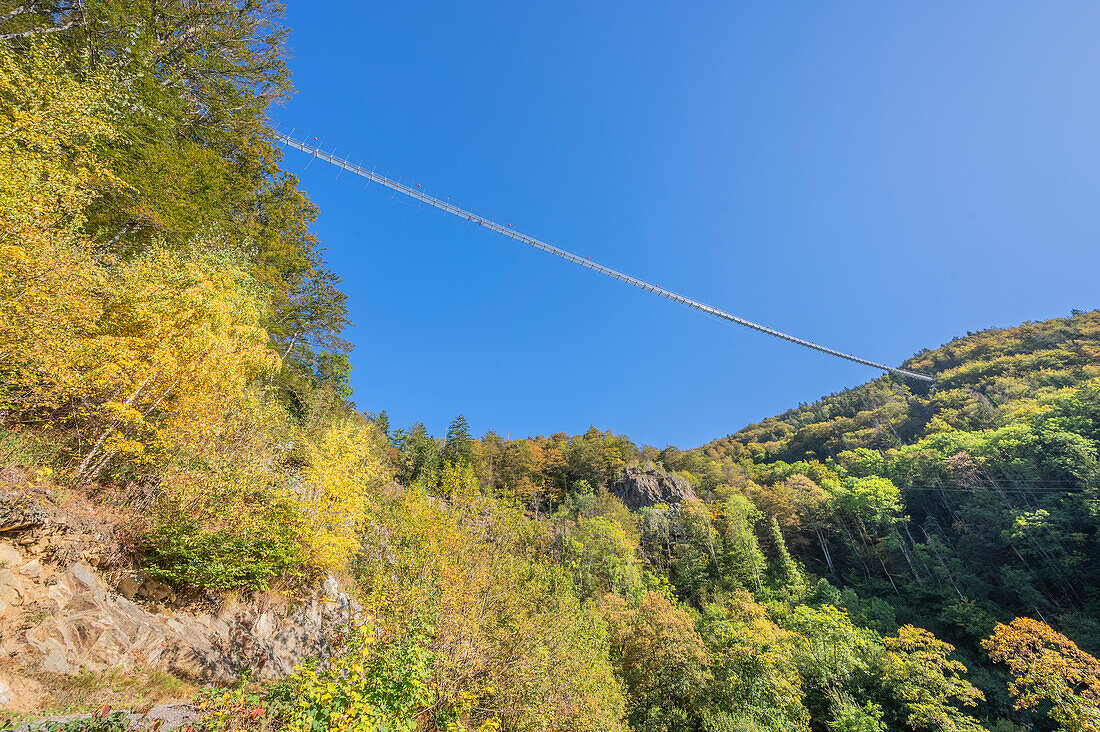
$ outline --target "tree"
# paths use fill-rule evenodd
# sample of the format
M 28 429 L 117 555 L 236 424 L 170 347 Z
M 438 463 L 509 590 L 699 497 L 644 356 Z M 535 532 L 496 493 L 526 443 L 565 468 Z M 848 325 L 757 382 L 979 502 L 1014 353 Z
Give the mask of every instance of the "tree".
M 784 530 L 795 531 L 804 527 L 815 527 L 819 521 L 821 510 L 830 497 L 813 480 L 803 474 L 796 474 L 787 478 L 784 482 L 762 487 L 755 484 L 749 484 L 746 493 L 763 512 L 776 518 Z
M 300 514 L 300 537 L 308 548 L 315 564 L 328 572 L 342 571 L 361 544 L 361 536 L 372 512 L 372 508 L 381 484 L 390 477 L 383 460 L 384 450 L 381 436 L 374 424 L 353 418 L 344 418 L 325 428 L 318 434 L 299 435 L 300 450 L 304 464 L 301 473 L 301 482 L 288 491 Z
M 315 372 L 318 378 L 319 386 L 325 386 L 331 389 L 339 399 L 349 399 L 353 391 L 350 382 L 351 367 L 347 353 L 322 352 L 317 355 Z
M 785 732 L 801 732 L 808 730 L 810 718 L 803 701 L 802 679 L 792 657 L 792 646 L 797 636 L 778 627 L 768 618 L 766 609 L 755 602 L 746 591 L 737 591 L 725 603 L 704 606 L 700 632 L 710 652 L 713 681 L 708 690 L 708 707 L 754 723 L 760 728 Z
M 266 304 L 242 257 L 219 238 L 205 238 L 173 251 L 160 245 L 110 269 L 102 268 L 78 248 L 73 250 L 71 279 L 61 275 L 52 259 L 59 251 L 47 248 L 21 259 L 30 280 L 15 299 L 3 302 L 20 314 L 10 326 L 0 331 L 8 360 L 0 368 L 9 373 L 7 406 L 17 411 L 46 410 L 85 441 L 75 478 L 86 481 L 99 476 L 116 455 L 148 464 L 179 451 L 181 445 L 197 445 L 221 429 L 225 406 L 274 370 L 279 361 L 261 324 Z M 72 305 L 68 308 L 49 305 L 54 300 Z
M 779 623 L 783 628 L 798 634 L 792 646 L 792 655 L 808 688 L 808 705 L 813 714 L 838 720 L 865 716 L 852 709 L 852 699 L 861 697 L 882 650 L 876 635 L 871 631 L 855 626 L 846 612 L 831 605 L 824 605 L 818 608 L 801 605 L 780 616 Z
M 1076 644 L 1044 623 L 1030 618 L 1021 617 L 1008 624 L 997 624 L 992 635 L 981 643 L 994 661 L 1006 663 L 1014 677 L 1008 686 L 1018 709 L 1033 709 L 1043 702 L 1051 704 L 1050 716 L 1067 732 L 1097 732 L 1100 728 L 1100 661 L 1078 648 Z
M 735 578 L 740 586 L 758 592 L 763 589 L 762 576 L 766 563 L 755 533 L 755 527 L 761 516 L 759 512 L 747 498 L 731 490 L 726 492 L 718 512 L 717 527 L 722 539 L 723 552 L 722 563 L 729 575 Z
M 828 721 L 827 726 L 830 732 L 886 732 L 886 726 L 882 723 L 883 709 L 872 701 L 865 702 L 862 706 L 850 701 L 846 701 L 840 704 Z
M 693 497 L 689 497 L 680 504 L 679 510 L 681 523 L 689 541 L 695 544 L 710 557 L 717 578 L 720 582 L 722 578 L 722 568 L 718 558 L 715 546 L 719 536 L 718 532 L 713 525 L 713 517 L 710 507 L 700 499 Z
M 313 382 L 341 374 L 316 367 L 315 354 L 326 352 L 339 358 L 352 347 L 340 334 L 350 322 L 339 278 L 326 267 L 311 228 L 317 210 L 297 186 L 297 179 L 279 169 L 281 154 L 266 119 L 269 106 L 291 94 L 281 5 L 275 0 L 166 0 L 150 4 L 136 0 L 23 3 L 0 19 L 1 35 L 25 48 L 48 37 L 76 78 L 113 77 L 106 93 L 110 101 L 112 134 L 97 147 L 100 159 L 122 185 L 98 175 L 95 197 L 88 199 L 79 217 L 69 218 L 100 253 L 129 258 L 158 241 L 176 247 L 204 231 L 217 230 L 251 260 L 253 278 L 266 290 L 271 307 L 263 323 L 282 357 L 282 368 L 273 382 L 291 403 L 308 401 Z M 96 113 L 99 104 L 89 95 L 86 109 Z M 72 162 L 78 164 L 85 158 L 74 154 Z
M 576 435 L 569 439 L 565 457 L 567 464 L 569 481 L 587 480 L 594 488 L 610 486 L 637 452 L 636 446 L 625 437 L 613 434 L 610 430 L 601 433 L 594 425 L 583 435 Z
M 56 241 L 78 241 L 86 219 L 86 208 L 100 193 L 126 187 L 104 162 L 103 147 L 119 137 L 116 109 L 126 98 L 118 88 L 118 79 L 105 72 L 88 69 L 86 61 L 68 59 L 52 44 L 36 41 L 19 53 L 0 43 L 0 168 L 0 241 L 6 257 L 20 257 Z
M 278 361 L 260 321 L 266 305 L 242 257 L 219 239 L 197 240 L 186 249 L 172 251 L 157 245 L 117 270 L 112 293 L 85 341 L 88 355 L 81 363 L 85 371 L 77 397 L 99 404 L 95 421 L 98 434 L 78 470 L 78 477 L 97 475 L 116 452 L 139 454 L 173 442 L 186 443 L 185 434 L 195 441 L 218 428 L 216 416 L 226 395 L 238 393 L 273 371 Z
M 47 2 L 38 6 L 45 13 L 76 21 L 63 38 L 73 54 L 88 53 L 94 62 L 118 66 L 140 95 L 141 103 L 129 109 L 121 121 L 125 143 L 113 152 L 117 172 L 133 186 L 130 196 L 109 196 L 100 201 L 92 215 L 93 227 L 102 231 L 114 247 L 138 247 L 158 236 L 174 242 L 203 226 L 222 224 L 230 235 L 253 239 L 262 249 L 287 244 L 300 233 L 293 227 L 264 228 L 266 221 L 289 212 L 285 205 L 296 197 L 282 198 L 277 205 L 268 205 L 283 181 L 276 166 L 280 155 L 271 140 L 264 116 L 271 103 L 288 98 L 291 91 L 281 7 L 273 0 L 167 0 L 149 5 L 133 0 L 93 0 L 62 5 Z M 300 212 L 313 215 L 308 202 Z
M 906 624 L 900 628 L 896 636 L 883 639 L 887 651 L 883 664 L 884 678 L 893 688 L 894 696 L 906 705 L 908 712 L 907 725 L 915 729 L 949 732 L 981 732 L 985 729 L 974 719 L 958 709 L 956 704 L 972 708 L 985 699 L 981 691 L 961 677 L 967 670 L 965 665 L 950 658 L 955 647 L 937 639 L 931 632 Z
M 438 479 L 441 468 L 438 442 L 428 434 L 423 423 L 415 423 L 408 431 L 398 430 L 393 437 L 399 451 L 399 468 L 397 477 L 400 482 L 406 485 L 417 483 L 433 489 Z
M 627 689 L 630 721 L 633 728 L 686 729 L 700 711 L 701 695 L 710 676 L 707 650 L 690 617 L 681 606 L 654 592 L 645 592 L 638 607 L 633 607 L 622 597 L 611 594 L 604 597 L 603 611 L 610 631 L 612 660 Z
M 475 444 L 477 471 L 482 484 L 485 494 L 495 494 L 503 488 L 500 478 L 500 470 L 505 448 L 504 440 L 491 428 Z
M 446 462 L 442 466 L 436 488 L 439 495 L 448 499 L 467 499 L 480 494 L 480 485 L 472 465 L 468 462 Z
M 472 463 L 474 456 L 474 442 L 471 436 L 469 425 L 464 415 L 460 414 L 451 422 L 448 428 L 444 445 L 440 455 L 444 461 L 452 464 L 465 463 Z
M 113 110 L 119 99 L 109 74 L 88 71 L 85 63 L 69 65 L 57 47 L 35 40 L 18 53 L 0 43 L 0 372 L 4 376 L 0 390 L 0 408 L 24 414 L 41 407 L 57 408 L 87 374 L 78 364 L 85 357 L 86 331 L 99 317 L 111 289 L 107 269 L 87 250 L 82 234 L 87 206 L 103 188 L 122 185 L 101 159 L 102 146 L 118 135 Z
M 512 539 L 533 529 L 524 515 L 509 504 L 488 497 L 443 503 L 415 486 L 382 505 L 375 530 L 369 534 L 357 571 L 365 591 L 364 604 L 386 622 L 388 632 L 397 635 L 426 622 L 433 628 L 428 648 L 434 655 L 431 684 L 437 704 L 416 717 L 428 729 L 475 729 L 495 719 L 501 728 L 521 732 L 621 732 L 624 697 L 609 660 L 608 631 L 595 606 L 579 601 L 570 578 L 563 569 L 526 554 Z
M 641 571 L 636 558 L 637 548 L 636 537 L 631 535 L 618 523 L 600 515 L 587 518 L 582 517 L 559 538 L 562 545 L 561 560 L 564 565 L 572 570 L 582 597 L 596 596 L 611 592 L 636 600 L 640 599 L 643 585 Z
M 873 526 L 891 522 L 901 511 L 900 491 L 889 479 L 873 476 L 869 477 L 849 479 L 837 493 L 834 499 L 837 508 L 847 512 L 862 524 L 865 522 Z
M 769 520 L 769 528 L 776 557 L 773 563 L 773 570 L 780 587 L 796 596 L 800 596 L 804 590 L 805 580 L 801 569 L 788 550 L 777 519 L 773 516 Z
M 371 418 L 385 439 L 390 440 L 390 423 L 388 415 L 385 409 L 383 409 Z
M 503 490 L 524 505 L 537 504 L 545 481 L 545 453 L 536 440 L 521 439 L 507 442 L 499 461 L 499 479 Z

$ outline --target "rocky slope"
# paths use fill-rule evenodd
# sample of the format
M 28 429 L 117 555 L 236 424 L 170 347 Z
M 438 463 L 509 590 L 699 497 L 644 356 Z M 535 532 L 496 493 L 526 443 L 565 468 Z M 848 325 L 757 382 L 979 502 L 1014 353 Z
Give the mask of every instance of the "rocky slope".
M 325 631 L 345 624 L 351 612 L 349 601 L 331 577 L 314 596 L 293 604 L 273 592 L 244 602 L 183 602 L 168 586 L 121 567 L 104 548 L 113 546 L 109 521 L 97 526 L 75 506 L 61 507 L 48 490 L 25 484 L 0 485 L 0 711 L 34 711 L 49 692 L 49 675 L 154 668 L 196 682 L 230 680 L 246 668 L 259 679 L 281 678 L 306 657 L 325 655 L 329 649 Z

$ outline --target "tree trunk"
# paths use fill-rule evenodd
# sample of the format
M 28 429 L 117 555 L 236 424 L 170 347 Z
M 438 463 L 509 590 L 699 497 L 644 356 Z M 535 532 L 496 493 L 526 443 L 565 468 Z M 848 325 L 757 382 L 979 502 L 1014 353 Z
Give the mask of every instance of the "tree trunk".
M 816 531 L 827 565 L 831 574 L 836 576 L 836 572 L 834 566 L 828 547 L 820 527 L 817 527 Z

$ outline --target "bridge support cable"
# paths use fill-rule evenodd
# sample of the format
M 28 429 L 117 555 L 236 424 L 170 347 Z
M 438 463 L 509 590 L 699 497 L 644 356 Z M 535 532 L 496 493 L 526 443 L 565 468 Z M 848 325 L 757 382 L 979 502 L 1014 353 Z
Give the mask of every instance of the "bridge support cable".
M 420 189 L 402 183 L 322 149 L 318 146 L 276 130 L 274 136 L 277 141 L 382 186 L 482 227 L 573 263 L 720 319 L 829 355 L 867 366 L 906 378 L 934 384 L 932 377 L 905 369 L 893 367 L 806 340 L 740 317 L 636 278 L 515 230 L 510 226 L 502 224 L 425 193 Z

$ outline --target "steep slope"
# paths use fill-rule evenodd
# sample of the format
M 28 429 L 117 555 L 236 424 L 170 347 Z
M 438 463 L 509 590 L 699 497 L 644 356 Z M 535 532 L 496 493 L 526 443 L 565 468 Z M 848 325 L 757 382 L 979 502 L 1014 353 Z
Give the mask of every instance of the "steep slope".
M 857 447 L 884 449 L 912 443 L 927 435 L 952 430 L 978 430 L 1003 426 L 1024 415 L 1027 407 L 1046 402 L 1062 389 L 1074 387 L 1100 375 L 1100 311 L 1075 312 L 1072 317 L 1025 324 L 1012 328 L 983 330 L 954 340 L 937 349 L 921 351 L 903 364 L 907 368 L 936 376 L 937 382 L 933 390 L 906 385 L 885 377 L 782 413 L 698 448 L 699 453 L 710 459 L 740 458 L 797 460 L 807 458 L 824 459 Z
M 798 557 L 817 573 L 884 601 L 879 612 L 942 629 L 951 637 L 971 642 L 988 631 L 993 620 L 1016 615 L 1035 615 L 1072 632 L 1077 641 L 1094 650 L 1100 645 L 1100 544 L 1097 533 L 1099 472 L 1096 458 L 1100 424 L 1100 312 L 1094 311 L 1054 320 L 974 333 L 908 359 L 905 366 L 937 376 L 935 388 L 919 392 L 886 377 L 780 414 L 694 450 L 711 474 L 720 473 L 744 490 L 764 513 L 777 517 Z

